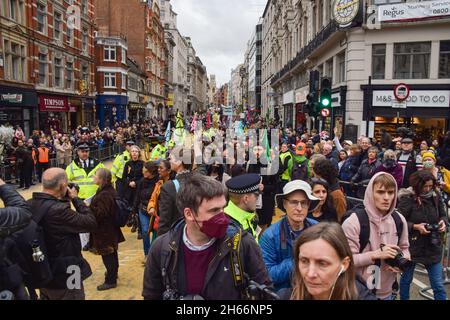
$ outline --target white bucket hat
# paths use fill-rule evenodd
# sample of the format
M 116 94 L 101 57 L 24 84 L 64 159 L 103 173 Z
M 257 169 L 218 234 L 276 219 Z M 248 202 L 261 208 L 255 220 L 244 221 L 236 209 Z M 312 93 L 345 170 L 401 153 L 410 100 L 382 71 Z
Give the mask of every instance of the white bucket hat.
M 302 180 L 294 180 L 289 182 L 284 186 L 282 194 L 276 194 L 275 197 L 275 202 L 277 207 L 283 210 L 284 210 L 281 200 L 286 196 L 290 194 L 295 191 L 304 191 L 310 201 L 311 201 L 310 208 L 315 208 L 319 202 L 321 200 L 316 197 L 312 195 L 312 189 L 310 185 L 306 182 Z

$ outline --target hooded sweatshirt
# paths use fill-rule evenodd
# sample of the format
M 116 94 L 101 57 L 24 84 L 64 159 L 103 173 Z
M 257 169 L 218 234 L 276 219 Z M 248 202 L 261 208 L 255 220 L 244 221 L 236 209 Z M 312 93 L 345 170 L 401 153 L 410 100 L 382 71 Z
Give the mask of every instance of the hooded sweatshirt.
M 368 215 L 370 224 L 370 235 L 368 244 L 360 254 L 359 236 L 360 232 L 360 225 L 356 214 L 352 214 L 349 218 L 346 219 L 342 226 L 350 245 L 357 273 L 366 281 L 370 276 L 373 280 L 372 268 L 368 270 L 369 266 L 375 265 L 375 261 L 372 261 L 371 256 L 372 252 L 378 250 L 381 244 L 399 245 L 405 259 L 410 259 L 408 235 L 408 227 L 405 218 L 400 214 L 401 219 L 403 223 L 403 231 L 399 242 L 396 227 L 392 214 L 395 208 L 397 196 L 397 190 L 395 190 L 395 196 L 388 213 L 385 215 L 379 212 L 375 205 L 373 193 L 374 188 L 373 182 L 379 175 L 388 175 L 395 180 L 392 176 L 383 172 L 381 172 L 374 175 L 370 181 L 365 193 L 364 202 L 365 209 Z M 376 291 L 377 298 L 384 299 L 391 295 L 392 291 L 392 286 L 396 278 L 396 274 L 390 271 L 384 270 L 386 263 L 381 261 L 380 279 L 379 286 Z

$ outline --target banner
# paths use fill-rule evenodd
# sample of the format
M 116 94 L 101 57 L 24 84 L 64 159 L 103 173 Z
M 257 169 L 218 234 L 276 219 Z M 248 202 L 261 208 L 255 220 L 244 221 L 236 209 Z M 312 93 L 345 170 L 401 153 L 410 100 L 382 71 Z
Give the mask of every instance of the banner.
M 435 1 L 429 1 L 413 3 L 402 3 L 396 4 L 382 5 L 378 7 L 378 20 L 381 22 L 395 21 L 410 20 L 417 20 L 421 19 L 434 18 L 444 16 L 450 16 L 450 0 L 437 0 Z

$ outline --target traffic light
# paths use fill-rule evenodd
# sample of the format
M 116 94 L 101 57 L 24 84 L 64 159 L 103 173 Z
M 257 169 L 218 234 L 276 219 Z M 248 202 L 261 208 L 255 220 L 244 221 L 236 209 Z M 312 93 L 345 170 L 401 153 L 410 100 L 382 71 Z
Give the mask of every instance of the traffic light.
M 314 71 L 310 71 L 309 88 L 309 93 L 307 96 L 307 101 L 306 106 L 309 114 L 314 117 L 318 115 L 320 111 L 320 109 L 318 103 L 318 95 L 319 85 L 320 75 L 318 71 L 316 70 L 312 70 Z
M 331 89 L 331 79 L 327 77 L 323 77 L 321 81 L 320 96 L 320 109 L 330 108 L 331 106 L 332 99 L 331 94 L 332 96 Z

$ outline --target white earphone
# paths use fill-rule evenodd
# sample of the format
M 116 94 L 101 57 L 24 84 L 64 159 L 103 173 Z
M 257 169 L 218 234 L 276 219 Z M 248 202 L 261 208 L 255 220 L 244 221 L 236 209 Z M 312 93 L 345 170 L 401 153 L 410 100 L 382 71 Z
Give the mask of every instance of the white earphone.
M 341 266 L 341 268 L 338 274 L 337 279 L 343 272 L 344 274 L 345 270 L 344 266 Z

